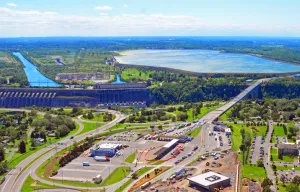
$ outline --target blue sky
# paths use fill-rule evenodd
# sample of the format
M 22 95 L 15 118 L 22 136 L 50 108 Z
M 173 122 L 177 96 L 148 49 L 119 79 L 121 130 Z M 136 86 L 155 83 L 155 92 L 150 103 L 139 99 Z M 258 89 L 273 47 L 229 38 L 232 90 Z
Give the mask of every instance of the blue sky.
M 0 37 L 38 36 L 263 36 L 300 36 L 300 0 L 236 0 L 16 0 L 12 1 L 0 0 Z

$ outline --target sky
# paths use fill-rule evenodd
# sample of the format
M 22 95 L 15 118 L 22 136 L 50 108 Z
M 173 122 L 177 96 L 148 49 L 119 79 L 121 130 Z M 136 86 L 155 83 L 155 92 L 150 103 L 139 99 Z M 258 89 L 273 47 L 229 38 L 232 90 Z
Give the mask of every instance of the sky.
M 0 37 L 23 37 L 56 36 L 270 36 L 293 37 L 300 37 L 300 0 L 0 0 Z

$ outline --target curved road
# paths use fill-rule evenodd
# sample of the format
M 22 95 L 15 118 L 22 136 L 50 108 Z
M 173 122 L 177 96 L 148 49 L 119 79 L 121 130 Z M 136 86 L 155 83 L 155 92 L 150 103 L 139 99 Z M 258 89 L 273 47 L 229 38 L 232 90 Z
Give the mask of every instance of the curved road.
M 109 123 L 97 129 L 78 136 L 73 140 L 66 139 L 62 141 L 66 145 L 62 146 L 57 146 L 54 144 L 50 146 L 41 150 L 30 156 L 24 160 L 13 170 L 9 174 L 8 178 L 1 187 L 1 192 L 14 192 L 21 191 L 22 186 L 29 174 L 33 173 L 32 175 L 35 179 L 45 183 L 50 182 L 44 180 L 40 178 L 35 175 L 35 170 L 45 161 L 55 154 L 54 148 L 57 148 L 57 152 L 73 144 L 74 141 L 78 142 L 81 141 L 91 134 L 96 134 L 108 128 L 125 119 L 127 117 L 116 111 L 109 111 L 116 115 L 115 119 Z M 242 92 L 232 100 L 225 105 L 209 113 L 202 118 L 201 119 L 207 122 L 203 127 L 198 137 L 204 136 L 204 140 L 200 140 L 202 144 L 207 142 L 208 134 L 208 130 L 212 128 L 212 122 L 238 102 L 241 100 L 257 86 L 263 82 L 268 80 L 260 80 L 250 86 Z M 185 166 L 188 165 L 193 158 L 189 158 L 184 161 L 178 166 L 173 167 L 164 173 L 153 179 L 152 182 L 161 179 L 169 177 L 171 174 Z M 47 153 L 37 160 L 25 170 L 21 171 L 23 166 L 24 167 L 29 164 L 34 159 L 48 150 L 52 150 L 48 153 Z M 124 180 L 108 187 L 104 187 L 109 191 L 113 191 L 112 189 L 117 187 L 120 184 L 124 182 Z M 193 155 L 194 158 L 206 151 L 206 148 L 201 148 L 198 152 Z M 81 187 L 74 187 L 66 186 L 73 189 L 81 189 Z M 54 185 L 63 187 L 65 185 L 55 184 Z M 133 183 L 128 186 L 127 191 L 133 184 Z M 95 188 L 89 188 L 92 189 L 97 189 Z
M 125 119 L 126 116 L 117 111 L 107 110 L 107 111 L 116 115 L 116 118 L 112 121 L 101 127 L 89 132 L 87 132 L 81 135 L 76 136 L 72 141 L 68 137 L 60 142 L 65 144 L 63 145 L 58 145 L 55 143 L 48 146 L 42 149 L 31 155 L 18 164 L 18 165 L 7 174 L 5 182 L 0 186 L 0 192 L 16 192 L 21 191 L 21 187 L 32 170 L 32 166 L 36 164 L 41 164 L 46 160 L 40 161 L 45 158 L 48 159 L 57 151 L 63 150 L 65 148 L 73 144 L 74 141 L 79 142 L 85 139 L 86 137 L 94 135 L 99 133 L 99 131 L 103 131 L 108 128 Z M 75 135 L 81 132 L 83 128 L 83 126 L 78 119 L 72 119 L 80 125 L 79 129 L 76 133 L 72 134 Z M 5 108 L 2 110 L 17 111 L 23 111 L 30 112 L 30 110 L 20 109 L 15 109 Z M 42 157 L 35 161 L 32 165 L 28 166 L 33 160 L 42 155 Z M 39 111 L 39 114 L 46 114 L 44 113 Z M 28 167 L 24 169 L 27 165 Z

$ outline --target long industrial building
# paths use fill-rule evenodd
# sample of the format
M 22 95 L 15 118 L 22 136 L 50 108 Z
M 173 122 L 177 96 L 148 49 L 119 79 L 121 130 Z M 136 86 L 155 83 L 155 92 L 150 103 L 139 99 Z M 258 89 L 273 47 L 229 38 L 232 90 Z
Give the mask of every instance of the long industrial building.
M 179 141 L 178 139 L 174 139 L 165 145 L 160 149 L 156 152 L 153 154 L 157 157 L 154 159 L 158 160 L 165 156 L 168 153 L 177 146 L 177 145 Z
M 63 107 L 67 106 L 74 107 L 74 106 L 89 107 L 103 106 L 107 107 L 114 106 L 131 106 L 144 107 L 150 104 L 149 94 L 149 90 L 145 87 L 133 88 L 131 84 L 129 87 L 124 86 L 120 87 L 116 87 L 116 85 L 114 89 L 93 89 L 89 90 L 85 89 L 69 89 L 57 88 L 53 89 L 45 88 L 0 88 L 0 107 L 13 108 L 27 107 L 31 106 L 54 107 Z

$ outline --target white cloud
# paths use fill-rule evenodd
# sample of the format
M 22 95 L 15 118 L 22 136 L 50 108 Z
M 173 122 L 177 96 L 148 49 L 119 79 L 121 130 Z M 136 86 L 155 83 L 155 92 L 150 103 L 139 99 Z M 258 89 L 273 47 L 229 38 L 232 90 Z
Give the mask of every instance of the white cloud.
M 230 33 L 230 35 L 240 34 L 243 35 L 259 34 L 263 35 L 282 34 L 291 34 L 295 36 L 300 36 L 300 25 L 253 25 L 245 24 L 219 23 L 207 21 L 199 17 L 183 15 L 145 14 L 130 14 L 110 15 L 103 13 L 97 16 L 89 16 L 69 15 L 53 12 L 27 11 L 23 11 L 0 7 L 0 36 L 86 36 L 109 36 L 162 35 L 221 35 Z
M 128 5 L 126 4 L 123 5 L 124 8 L 128 8 Z
M 7 3 L 7 6 L 14 7 L 16 7 L 18 5 L 14 3 Z
M 112 9 L 112 7 L 108 6 L 99 6 L 95 7 L 96 10 L 107 11 L 113 10 Z

